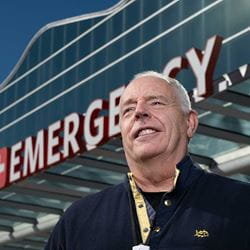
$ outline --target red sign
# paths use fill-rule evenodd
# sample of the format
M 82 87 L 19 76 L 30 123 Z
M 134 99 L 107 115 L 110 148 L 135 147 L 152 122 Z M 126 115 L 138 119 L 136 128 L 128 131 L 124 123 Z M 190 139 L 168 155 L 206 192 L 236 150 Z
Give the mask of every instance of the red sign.
M 9 155 L 9 149 L 7 148 L 1 148 L 0 151 L 0 189 L 6 186 L 7 185 L 8 177 L 8 165 L 9 159 L 8 161 Z
M 197 86 L 196 95 L 200 97 L 206 97 L 210 96 L 213 92 L 213 75 L 215 67 L 219 54 L 222 42 L 222 37 L 214 36 L 208 40 L 204 52 L 196 48 L 192 48 L 185 53 L 186 57 L 182 56 L 174 58 L 165 66 L 163 73 L 171 77 L 176 77 L 177 74 L 183 69 L 191 68 L 196 78 L 196 84 Z
M 35 137 L 31 136 L 22 141 L 18 142 L 9 149 L 5 148 L 0 149 L 0 188 L 3 188 L 13 183 L 32 175 L 36 173 L 85 151 L 89 150 L 105 142 L 110 138 L 120 133 L 118 121 L 119 111 L 119 99 L 125 87 L 122 86 L 110 93 L 109 102 L 101 99 L 97 99 L 90 104 L 85 114 L 81 114 L 73 113 L 67 116 L 62 120 L 56 122 L 50 125 L 47 129 L 39 130 Z M 107 110 L 109 115 L 107 116 L 100 116 L 100 110 Z

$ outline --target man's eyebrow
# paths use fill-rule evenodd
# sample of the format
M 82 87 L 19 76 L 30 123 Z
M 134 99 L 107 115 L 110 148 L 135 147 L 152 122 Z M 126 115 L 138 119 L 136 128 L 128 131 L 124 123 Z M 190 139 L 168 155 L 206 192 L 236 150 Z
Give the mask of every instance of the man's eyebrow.
M 170 97 L 170 98 L 163 95 L 149 95 L 151 96 L 146 96 L 145 99 L 147 101 L 158 99 L 158 100 L 162 100 L 169 103 L 169 102 L 173 102 L 173 98 Z M 131 104 L 135 104 L 137 102 L 136 99 L 132 98 L 130 98 L 128 99 L 123 102 L 122 101 L 122 106 L 126 106 Z
M 163 95 L 150 95 L 152 96 L 147 96 L 145 99 L 148 101 L 156 99 L 158 99 L 168 102 L 173 99 L 171 98 L 169 98 Z
M 122 106 L 125 106 L 131 104 L 136 103 L 136 100 L 134 98 L 130 98 L 128 99 L 120 104 L 122 104 Z

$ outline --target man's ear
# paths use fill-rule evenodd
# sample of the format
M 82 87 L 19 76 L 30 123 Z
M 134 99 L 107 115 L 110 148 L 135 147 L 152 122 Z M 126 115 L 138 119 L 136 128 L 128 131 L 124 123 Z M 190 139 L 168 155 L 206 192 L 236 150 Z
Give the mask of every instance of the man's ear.
M 187 124 L 187 135 L 189 139 L 191 139 L 195 132 L 198 126 L 198 115 L 196 111 L 195 110 L 191 110 L 188 115 Z

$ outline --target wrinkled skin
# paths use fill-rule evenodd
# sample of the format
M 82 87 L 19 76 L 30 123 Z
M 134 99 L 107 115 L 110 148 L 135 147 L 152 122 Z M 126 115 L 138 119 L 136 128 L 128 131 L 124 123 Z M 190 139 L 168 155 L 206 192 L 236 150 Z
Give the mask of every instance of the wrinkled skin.
M 130 165 L 135 165 L 157 158 L 163 160 L 172 159 L 177 162 L 186 154 L 188 141 L 193 135 L 197 126 L 197 115 L 195 111 L 191 111 L 185 115 L 181 108 L 180 99 L 175 88 L 169 85 L 162 79 L 150 76 L 145 76 L 132 81 L 125 90 L 121 98 L 120 105 L 120 125 L 124 148 L 127 160 Z

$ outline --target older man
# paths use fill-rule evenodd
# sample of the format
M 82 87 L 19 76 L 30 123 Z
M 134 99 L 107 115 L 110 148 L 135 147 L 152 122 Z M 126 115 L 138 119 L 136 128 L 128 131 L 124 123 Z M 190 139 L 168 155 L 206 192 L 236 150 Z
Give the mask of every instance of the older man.
M 124 149 L 130 172 L 127 179 L 121 184 L 76 202 L 68 209 L 57 225 L 49 241 L 46 249 L 55 249 L 114 250 L 141 249 L 196 250 L 200 249 L 223 250 L 237 250 L 250 249 L 250 185 L 208 173 L 194 165 L 187 151 L 188 142 L 194 134 L 198 124 L 197 113 L 191 109 L 190 102 L 186 91 L 178 81 L 150 71 L 136 75 L 126 88 L 120 100 L 120 125 Z

